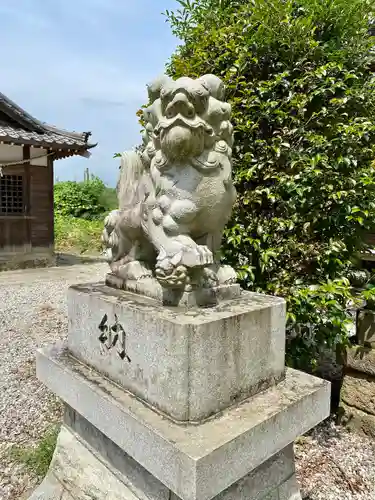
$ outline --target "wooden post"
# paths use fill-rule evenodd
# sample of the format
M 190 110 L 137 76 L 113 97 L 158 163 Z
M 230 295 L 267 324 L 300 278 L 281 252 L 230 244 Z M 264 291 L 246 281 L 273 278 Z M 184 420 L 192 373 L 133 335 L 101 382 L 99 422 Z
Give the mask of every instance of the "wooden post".
M 50 227 L 50 244 L 53 248 L 54 244 L 54 172 L 53 163 L 55 155 L 47 157 L 48 164 L 49 180 L 49 193 L 50 217 L 49 221 Z
M 32 243 L 31 238 L 32 233 L 31 230 L 31 220 L 30 216 L 31 212 L 31 183 L 32 181 L 30 161 L 24 163 L 24 215 L 26 215 L 25 222 L 25 233 L 26 244 L 30 245 L 30 247 Z M 23 160 L 30 160 L 30 145 L 23 145 Z

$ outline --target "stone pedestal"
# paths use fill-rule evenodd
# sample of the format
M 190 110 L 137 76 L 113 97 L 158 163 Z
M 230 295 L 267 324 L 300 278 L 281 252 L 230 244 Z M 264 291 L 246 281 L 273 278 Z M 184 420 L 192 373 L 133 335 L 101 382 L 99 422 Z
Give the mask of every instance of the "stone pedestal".
M 147 297 L 113 289 L 101 284 L 75 286 L 69 289 L 68 298 L 69 330 L 68 335 L 68 349 L 77 359 L 91 366 L 145 402 L 160 410 L 173 419 L 183 422 L 200 421 L 280 381 L 284 377 L 285 309 L 283 300 L 265 295 L 244 293 L 236 299 L 222 302 L 211 308 L 166 307 Z M 125 351 L 125 357 L 121 357 L 121 350 Z
M 375 348 L 375 311 L 363 309 L 358 313 L 357 320 L 357 335 L 359 343 L 368 347 Z
M 356 346 L 347 350 L 347 355 L 344 376 L 341 391 L 341 404 L 340 421 L 351 429 L 361 431 L 367 435 L 375 438 L 375 348 L 360 346 Z
M 237 298 L 221 301 L 212 308 L 162 307 L 156 300 L 97 284 L 73 286 L 69 291 L 69 328 L 68 343 L 41 350 L 37 358 L 37 374 L 65 403 L 65 417 L 50 471 L 42 485 L 32 496 L 32 500 L 66 499 L 157 499 L 208 500 L 212 499 L 275 500 L 300 500 L 300 495 L 294 472 L 293 440 L 329 415 L 330 385 L 325 381 L 284 367 L 285 321 L 285 305 L 283 299 L 244 292 Z

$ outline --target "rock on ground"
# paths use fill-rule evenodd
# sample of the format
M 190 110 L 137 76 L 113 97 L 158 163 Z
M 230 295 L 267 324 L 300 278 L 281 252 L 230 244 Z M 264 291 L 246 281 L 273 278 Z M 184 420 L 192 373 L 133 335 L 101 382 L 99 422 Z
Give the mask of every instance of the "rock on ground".
M 27 498 L 28 492 L 36 486 L 40 479 L 9 458 L 9 450 L 14 446 L 29 446 L 37 443 L 51 426 L 61 420 L 61 404 L 35 377 L 35 352 L 38 348 L 65 338 L 67 330 L 66 291 L 69 285 L 79 282 L 101 281 L 107 271 L 107 264 L 97 263 L 88 265 L 77 265 L 57 268 L 37 269 L 0 273 L 0 353 L 0 500 L 12 500 Z M 355 434 L 350 434 L 327 421 L 299 440 L 296 446 L 297 472 L 306 500 L 375 500 L 375 442 Z

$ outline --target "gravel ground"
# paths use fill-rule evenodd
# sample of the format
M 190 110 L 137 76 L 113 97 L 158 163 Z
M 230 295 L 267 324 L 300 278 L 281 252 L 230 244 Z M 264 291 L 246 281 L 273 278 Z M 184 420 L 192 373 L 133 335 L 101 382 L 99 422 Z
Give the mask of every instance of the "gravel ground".
M 104 263 L 56 268 L 0 273 L 0 323 L 1 327 L 0 346 L 0 500 L 14 500 L 27 497 L 26 492 L 35 487 L 39 479 L 31 475 L 22 467 L 9 459 L 9 447 L 35 444 L 50 426 L 61 419 L 61 407 L 56 398 L 35 378 L 35 349 L 64 338 L 67 331 L 66 302 L 66 289 L 72 283 L 102 280 L 107 268 Z M 296 445 L 297 472 L 306 500 L 375 500 L 375 443 L 361 436 L 350 434 L 326 421 L 307 436 L 299 439 Z
M 317 427 L 307 435 L 298 439 L 295 447 L 297 475 L 304 494 L 305 500 L 375 500 L 375 441 L 360 435 L 347 432 L 342 427 L 336 427 L 331 420 L 327 420 Z
M 107 264 L 94 264 L 55 268 L 8 272 L 0 273 L 0 323 L 1 327 L 0 348 L 0 492 L 0 500 L 18 500 L 24 492 L 35 486 L 37 479 L 31 476 L 18 465 L 9 461 L 9 448 L 13 445 L 29 445 L 39 440 L 50 426 L 61 419 L 61 406 L 57 399 L 35 378 L 35 353 L 36 349 L 62 339 L 67 335 L 66 289 L 69 285 L 79 282 L 102 280 L 107 270 Z

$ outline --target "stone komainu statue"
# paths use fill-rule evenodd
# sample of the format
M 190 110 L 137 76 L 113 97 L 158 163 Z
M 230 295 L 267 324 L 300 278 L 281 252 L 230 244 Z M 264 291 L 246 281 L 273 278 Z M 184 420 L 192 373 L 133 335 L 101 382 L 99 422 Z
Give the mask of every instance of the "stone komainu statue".
M 223 229 L 229 218 L 236 195 L 231 176 L 231 159 L 233 139 L 233 127 L 230 122 L 231 106 L 224 101 L 224 86 L 222 81 L 214 75 L 206 75 L 198 79 L 182 78 L 174 81 L 166 76 L 147 86 L 151 105 L 144 110 L 145 128 L 143 135 L 144 148 L 142 152 L 126 152 L 122 154 L 118 191 L 119 209 L 111 212 L 105 221 L 105 227 L 102 238 L 107 250 L 107 256 L 113 274 L 127 281 L 154 277 L 164 286 L 190 290 L 194 287 L 210 287 L 234 283 L 236 279 L 234 271 L 228 266 L 220 266 L 217 253 L 220 248 Z

